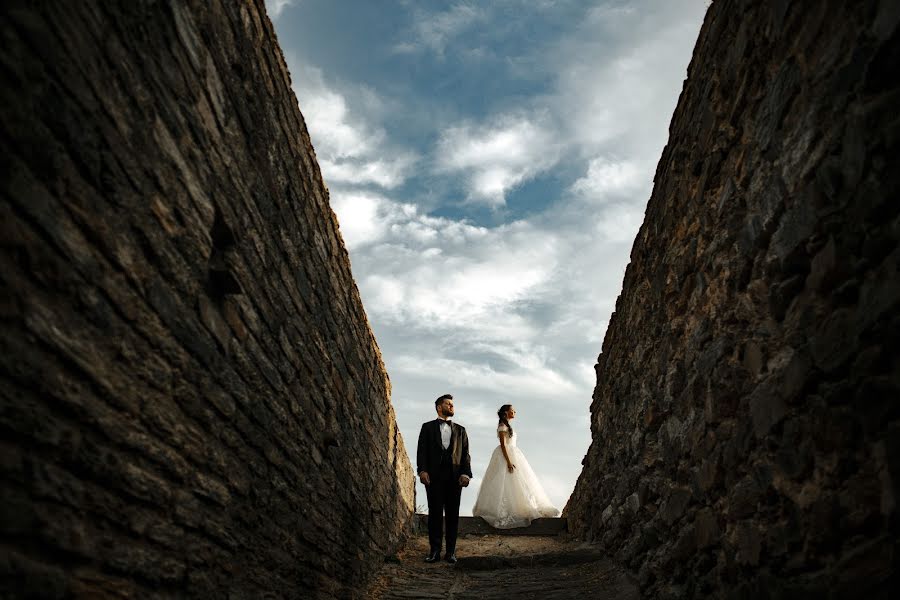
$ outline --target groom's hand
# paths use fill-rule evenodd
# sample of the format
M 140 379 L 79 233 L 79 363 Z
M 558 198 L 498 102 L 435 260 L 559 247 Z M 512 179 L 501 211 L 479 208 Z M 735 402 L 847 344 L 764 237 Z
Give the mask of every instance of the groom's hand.
M 428 473 L 424 471 L 423 471 L 419 473 L 420 480 L 425 486 L 430 485 L 430 477 Z
M 459 479 L 459 485 L 462 487 L 466 487 L 469 485 L 470 479 L 469 477 L 465 475 L 461 475 Z

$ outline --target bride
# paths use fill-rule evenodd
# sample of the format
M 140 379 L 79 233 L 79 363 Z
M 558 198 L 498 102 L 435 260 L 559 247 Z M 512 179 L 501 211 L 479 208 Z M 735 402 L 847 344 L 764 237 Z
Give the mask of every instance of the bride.
M 505 404 L 498 411 L 499 422 L 497 432 L 500 444 L 494 451 L 482 481 L 472 515 L 482 518 L 493 527 L 503 529 L 528 526 L 533 519 L 544 517 L 555 517 L 560 513 L 551 503 L 544 490 L 522 452 L 517 447 L 517 439 L 509 422 L 515 417 L 516 412 L 511 405 Z

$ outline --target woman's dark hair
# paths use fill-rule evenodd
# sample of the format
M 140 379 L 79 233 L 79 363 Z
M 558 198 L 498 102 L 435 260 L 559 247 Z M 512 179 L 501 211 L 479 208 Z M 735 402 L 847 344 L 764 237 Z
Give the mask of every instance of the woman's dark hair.
M 509 404 L 503 404 L 497 412 L 499 420 L 498 427 L 500 423 L 504 425 L 508 428 L 508 436 L 512 436 L 513 432 L 512 428 L 508 422 L 506 414 L 509 409 L 513 406 Z

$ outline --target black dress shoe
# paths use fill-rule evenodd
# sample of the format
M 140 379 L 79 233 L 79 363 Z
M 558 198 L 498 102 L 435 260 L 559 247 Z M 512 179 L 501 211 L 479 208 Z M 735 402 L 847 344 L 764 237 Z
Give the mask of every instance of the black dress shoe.
M 445 556 L 445 560 L 449 563 L 451 564 L 455 564 L 457 563 L 457 559 L 454 551 L 453 553 L 449 553 Z
M 426 563 L 432 563 L 438 561 L 440 558 L 440 551 L 438 550 L 439 551 L 434 551 L 429 553 L 424 559 Z

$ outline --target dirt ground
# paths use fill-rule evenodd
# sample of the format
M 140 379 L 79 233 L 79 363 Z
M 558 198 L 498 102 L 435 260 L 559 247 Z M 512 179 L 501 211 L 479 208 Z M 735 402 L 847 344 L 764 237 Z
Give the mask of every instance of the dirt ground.
M 639 599 L 638 588 L 625 572 L 591 546 L 571 540 L 566 536 L 539 536 L 468 535 L 460 537 L 457 546 L 458 563 L 452 566 L 443 561 L 431 564 L 423 562 L 428 550 L 427 536 L 414 536 L 397 556 L 397 561 L 387 562 L 368 591 L 367 597 L 376 600 L 423 598 L 432 599 L 549 599 Z

